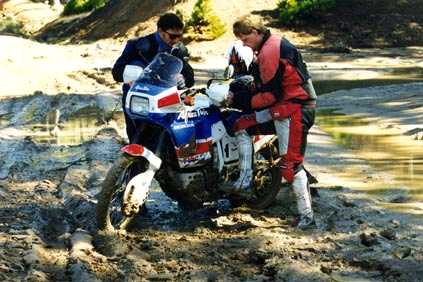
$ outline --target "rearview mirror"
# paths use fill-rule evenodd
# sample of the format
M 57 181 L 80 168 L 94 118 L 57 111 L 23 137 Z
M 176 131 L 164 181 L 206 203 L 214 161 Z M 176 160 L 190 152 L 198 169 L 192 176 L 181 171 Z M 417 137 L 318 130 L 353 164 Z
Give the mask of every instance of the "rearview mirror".
M 139 66 L 135 65 L 126 65 L 123 74 L 123 82 L 125 83 L 129 83 L 136 80 L 143 72 L 143 68 Z

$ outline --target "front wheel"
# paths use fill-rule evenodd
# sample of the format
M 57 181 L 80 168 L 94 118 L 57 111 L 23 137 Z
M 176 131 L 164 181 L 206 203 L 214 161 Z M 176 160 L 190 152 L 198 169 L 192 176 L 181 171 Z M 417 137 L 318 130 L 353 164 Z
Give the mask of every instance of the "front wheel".
M 123 196 L 126 185 L 130 180 L 132 164 L 136 164 L 128 157 L 122 155 L 117 159 L 109 170 L 102 184 L 102 188 L 98 196 L 98 201 L 96 209 L 96 216 L 98 229 L 112 232 L 118 230 L 124 230 L 135 216 L 137 213 L 126 213 L 125 215 L 123 204 Z

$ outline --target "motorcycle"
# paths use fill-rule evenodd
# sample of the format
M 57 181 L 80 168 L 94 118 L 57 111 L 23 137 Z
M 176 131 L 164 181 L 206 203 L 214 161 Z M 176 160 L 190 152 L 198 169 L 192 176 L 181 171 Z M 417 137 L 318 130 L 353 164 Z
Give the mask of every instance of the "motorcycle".
M 239 173 L 238 164 L 238 146 L 231 130 L 233 123 L 242 114 L 238 110 L 223 109 L 219 107 L 229 90 L 228 84 L 218 80 L 210 80 L 205 89 L 177 90 L 177 82 L 182 66 L 181 60 L 169 54 L 159 53 L 156 57 L 140 74 L 135 67 L 127 71 L 137 78 L 131 86 L 125 101 L 124 110 L 137 128 L 137 134 L 132 143 L 123 147 L 120 154 L 108 172 L 102 185 L 96 209 L 97 225 L 100 230 L 114 231 L 126 228 L 145 203 L 153 178 L 159 183 L 162 190 L 167 196 L 176 201 L 182 209 L 197 209 L 210 202 L 225 198 L 235 205 L 246 204 L 250 207 L 264 209 L 272 203 L 279 191 L 281 182 L 277 156 L 277 139 L 275 135 L 253 136 L 254 154 L 254 172 L 253 191 L 250 197 L 224 193 L 219 187 L 224 183 L 236 179 Z

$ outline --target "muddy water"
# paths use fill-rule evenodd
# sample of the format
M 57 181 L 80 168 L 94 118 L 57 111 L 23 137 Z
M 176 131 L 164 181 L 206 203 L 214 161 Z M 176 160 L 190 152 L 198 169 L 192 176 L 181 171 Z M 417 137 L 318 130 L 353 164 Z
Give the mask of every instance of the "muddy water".
M 122 113 L 116 113 L 110 118 L 112 119 L 105 120 L 103 116 L 97 112 L 83 112 L 72 117 L 67 121 L 63 123 L 55 122 L 56 115 L 55 112 L 50 112 L 44 123 L 31 125 L 30 128 L 33 133 L 32 138 L 35 142 L 52 144 L 57 145 L 79 145 L 92 139 L 103 127 L 111 122 L 113 122 L 120 135 L 124 133 L 124 118 Z
M 423 147 L 422 140 L 414 140 L 413 136 L 407 136 L 394 133 L 386 134 L 387 130 L 373 125 L 364 120 L 354 117 L 335 113 L 335 110 L 328 110 L 318 112 L 317 123 L 322 129 L 330 134 L 337 143 L 352 150 L 361 159 L 366 161 L 373 168 L 382 173 L 386 173 L 386 177 L 381 180 L 364 179 L 362 186 L 357 188 L 366 192 L 372 197 L 376 197 L 383 202 L 390 208 L 399 209 L 403 209 L 412 204 L 420 206 L 419 202 L 423 202 Z M 360 170 L 350 173 L 360 175 Z
M 418 82 L 423 80 L 423 68 L 410 67 L 386 68 L 370 68 L 360 68 L 346 69 L 340 68 L 311 71 L 312 73 L 314 85 L 318 94 L 323 94 L 338 90 L 342 90 L 356 88 L 363 88 L 367 87 Z

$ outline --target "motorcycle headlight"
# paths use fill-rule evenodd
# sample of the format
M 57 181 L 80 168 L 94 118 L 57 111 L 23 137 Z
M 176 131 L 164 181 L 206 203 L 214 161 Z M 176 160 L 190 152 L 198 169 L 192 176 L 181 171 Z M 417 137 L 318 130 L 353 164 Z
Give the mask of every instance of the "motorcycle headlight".
M 130 103 L 130 109 L 132 113 L 145 115 L 146 114 L 148 113 L 149 109 L 149 102 L 148 98 L 136 96 L 133 96 Z

